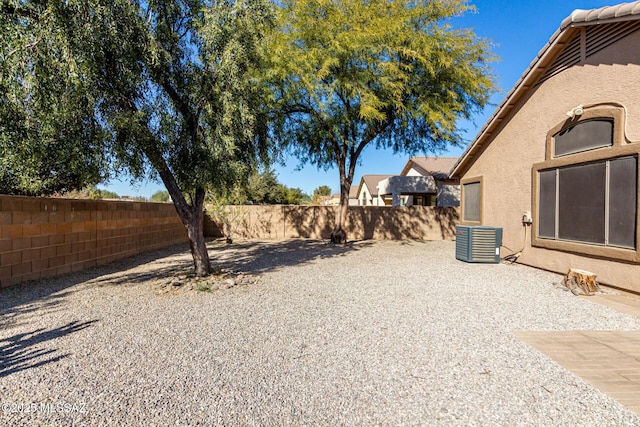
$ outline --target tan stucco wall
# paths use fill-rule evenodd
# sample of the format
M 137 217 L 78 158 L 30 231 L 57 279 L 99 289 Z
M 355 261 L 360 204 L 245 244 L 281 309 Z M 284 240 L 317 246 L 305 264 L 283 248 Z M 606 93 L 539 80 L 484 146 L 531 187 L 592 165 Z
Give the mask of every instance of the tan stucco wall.
M 463 174 L 461 178 L 483 177 L 482 193 L 484 200 L 483 225 L 500 226 L 504 229 L 502 256 L 525 248 L 519 262 L 564 274 L 571 267 L 584 269 L 597 273 L 599 282 L 640 292 L 640 266 L 636 264 L 619 262 L 531 246 L 531 226 L 526 231 L 521 221 L 524 213 L 532 210 L 532 164 L 545 161 L 546 134 L 554 127 L 568 119 L 566 113 L 577 106 L 611 102 L 622 104 L 626 112 L 626 141 L 640 141 L 640 31 L 590 57 L 584 65 L 575 66 L 558 74 L 530 91 L 520 103 L 478 158 Z

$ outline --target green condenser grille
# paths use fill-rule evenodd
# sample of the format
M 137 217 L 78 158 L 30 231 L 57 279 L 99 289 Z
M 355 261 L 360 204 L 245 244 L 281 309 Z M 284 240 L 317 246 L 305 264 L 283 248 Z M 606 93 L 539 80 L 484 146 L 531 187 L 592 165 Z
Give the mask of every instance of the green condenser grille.
M 502 228 L 497 227 L 479 226 L 456 226 L 456 259 L 467 262 L 478 263 L 500 263 L 500 247 L 502 243 Z

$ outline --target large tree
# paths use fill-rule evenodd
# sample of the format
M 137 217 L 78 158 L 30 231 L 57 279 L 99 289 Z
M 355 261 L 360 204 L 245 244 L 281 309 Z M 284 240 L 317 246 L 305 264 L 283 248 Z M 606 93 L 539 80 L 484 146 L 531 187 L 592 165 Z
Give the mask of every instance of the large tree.
M 76 150 L 87 144 L 95 144 L 112 154 L 116 166 L 124 167 L 136 178 L 151 174 L 162 180 L 187 231 L 197 275 L 207 275 L 211 268 L 202 230 L 203 208 L 207 187 L 226 185 L 238 171 L 245 173 L 265 141 L 266 129 L 260 108 L 262 96 L 253 80 L 255 67 L 261 64 L 261 37 L 272 21 L 271 4 L 261 0 L 93 0 L 11 0 L 1 3 L 2 38 L 10 41 L 2 46 L 2 56 L 15 62 L 0 82 L 2 92 L 2 141 L 29 146 L 38 135 L 20 139 L 20 132 L 3 135 L 12 116 L 19 121 L 43 122 L 56 138 L 57 150 Z M 46 97 L 49 86 L 57 89 Z M 74 126 L 65 132 L 67 122 Z
M 43 6 L 36 8 L 29 4 L 18 6 L 18 2 L 3 1 L 0 9 L 0 194 L 38 195 L 67 192 L 82 189 L 86 186 L 97 184 L 107 176 L 108 156 L 100 142 L 104 140 L 103 130 L 92 111 L 94 104 L 89 85 L 76 70 L 74 62 L 68 60 L 71 48 L 58 25 L 51 25 L 54 18 L 46 13 L 47 8 Z
M 309 162 L 323 168 L 337 167 L 340 177 L 340 209 L 332 240 L 338 242 L 346 241 L 344 229 L 347 213 L 349 191 L 360 154 L 369 144 L 409 153 L 443 151 L 449 144 L 460 145 L 461 139 L 456 123 L 461 118 L 469 118 L 473 111 L 484 106 L 493 87 L 492 77 L 487 64 L 492 58 L 485 41 L 477 38 L 471 30 L 452 27 L 453 18 L 473 8 L 464 0 L 455 0 L 283 0 L 279 9 L 279 28 L 272 40 L 271 74 L 275 100 L 279 103 L 275 117 L 275 134 L 283 145 L 289 147 L 302 163 Z

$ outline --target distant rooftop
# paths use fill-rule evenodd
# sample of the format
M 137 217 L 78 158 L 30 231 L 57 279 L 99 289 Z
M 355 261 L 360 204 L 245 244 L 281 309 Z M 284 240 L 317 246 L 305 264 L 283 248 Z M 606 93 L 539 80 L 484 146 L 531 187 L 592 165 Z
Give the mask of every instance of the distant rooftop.
M 405 175 L 414 164 L 433 176 L 439 179 L 445 179 L 449 177 L 449 172 L 457 162 L 458 158 L 456 157 L 437 157 L 417 156 L 413 156 L 407 163 L 401 173 L 401 175 Z
M 363 175 L 361 183 L 362 186 L 362 180 L 373 197 L 378 195 L 378 190 L 377 186 L 379 182 L 394 175 Z M 361 191 L 359 187 L 358 192 Z
M 356 199 L 358 196 L 359 185 L 352 185 L 350 188 L 349 194 L 349 198 L 354 199 Z

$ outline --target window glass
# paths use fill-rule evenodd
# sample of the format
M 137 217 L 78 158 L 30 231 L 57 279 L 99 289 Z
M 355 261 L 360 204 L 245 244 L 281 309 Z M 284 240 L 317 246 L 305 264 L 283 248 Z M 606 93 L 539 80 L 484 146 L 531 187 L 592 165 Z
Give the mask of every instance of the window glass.
M 630 248 L 636 248 L 637 210 L 637 156 L 633 156 L 547 170 L 539 171 L 538 236 L 542 238 L 566 240 Z
M 541 172 L 539 176 L 540 189 L 539 190 L 539 227 L 538 231 L 540 237 L 555 238 L 556 199 L 556 169 Z
M 603 244 L 605 243 L 605 197 L 606 175 L 606 162 L 597 163 L 561 168 L 558 173 L 558 238 L 562 239 Z
M 464 221 L 469 221 L 480 222 L 481 218 L 480 206 L 481 196 L 481 186 L 480 182 L 474 182 L 474 183 L 463 184 L 464 198 L 464 204 L 463 208 L 464 214 Z
M 589 150 L 597 148 L 611 146 L 613 142 L 613 120 L 608 120 L 599 119 L 597 120 L 591 120 L 583 121 L 572 127 L 562 131 L 554 136 L 554 156 L 561 156 Z
M 637 207 L 637 161 L 636 157 L 628 157 L 624 158 L 610 160 L 609 183 L 609 244 L 612 245 L 633 248 L 635 247 Z

